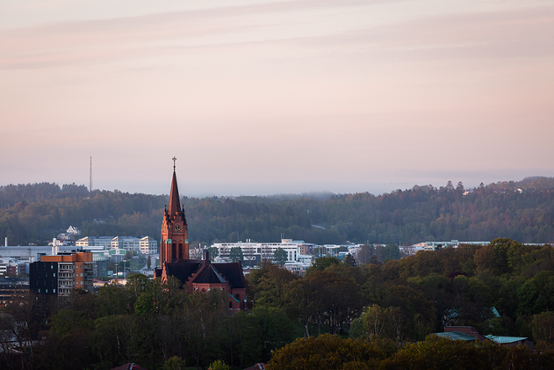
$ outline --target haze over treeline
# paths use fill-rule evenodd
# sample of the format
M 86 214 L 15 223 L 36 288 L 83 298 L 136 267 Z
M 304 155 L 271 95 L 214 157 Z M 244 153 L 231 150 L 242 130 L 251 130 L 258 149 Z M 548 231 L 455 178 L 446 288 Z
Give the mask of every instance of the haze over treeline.
M 254 196 L 229 197 L 183 198 L 189 226 L 191 241 L 204 243 L 245 241 L 278 241 L 282 236 L 320 244 L 354 242 L 413 244 L 417 242 L 438 240 L 487 241 L 499 237 L 506 237 L 523 242 L 545 243 L 554 241 L 554 178 L 534 177 L 518 181 L 500 182 L 465 190 L 462 183 L 452 184 L 437 188 L 429 185 L 378 195 L 366 193 L 344 194 Z M 132 194 L 116 191 L 95 191 L 91 194 L 85 186 L 72 184 L 60 186 L 52 183 L 0 186 L 0 236 L 8 236 L 10 245 L 44 244 L 71 225 L 79 227 L 84 235 L 110 235 L 151 236 L 159 240 L 161 216 L 168 197 L 164 195 Z

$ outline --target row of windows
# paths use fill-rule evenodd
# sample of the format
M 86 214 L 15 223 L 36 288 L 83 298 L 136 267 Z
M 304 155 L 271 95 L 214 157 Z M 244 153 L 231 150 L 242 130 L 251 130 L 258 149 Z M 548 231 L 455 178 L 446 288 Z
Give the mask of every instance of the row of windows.
M 52 293 L 56 294 L 54 293 L 56 293 L 56 289 L 54 287 L 52 290 Z M 46 288 L 44 293 L 49 293 L 49 289 L 47 288 Z M 41 288 L 38 288 L 38 293 L 41 293 Z

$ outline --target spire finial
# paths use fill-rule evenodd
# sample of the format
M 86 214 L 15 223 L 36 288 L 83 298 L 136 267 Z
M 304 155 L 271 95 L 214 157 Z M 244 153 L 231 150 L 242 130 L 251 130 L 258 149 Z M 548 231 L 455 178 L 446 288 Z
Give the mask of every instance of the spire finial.
M 174 161 L 174 172 L 176 167 L 176 162 L 177 158 L 175 156 L 171 159 Z

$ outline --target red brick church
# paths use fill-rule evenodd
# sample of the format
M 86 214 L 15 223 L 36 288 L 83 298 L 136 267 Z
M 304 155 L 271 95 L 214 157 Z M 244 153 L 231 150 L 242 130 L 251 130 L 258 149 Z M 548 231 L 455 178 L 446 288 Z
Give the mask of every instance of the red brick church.
M 189 251 L 188 228 L 184 208 L 181 206 L 174 163 L 174 169 L 170 191 L 169 204 L 165 210 L 162 223 L 160 249 L 160 264 L 161 268 L 157 268 L 154 273 L 154 277 L 161 277 L 162 281 L 166 280 L 169 275 L 181 280 L 181 289 L 187 289 L 189 294 L 195 291 L 206 292 L 212 289 L 223 289 L 229 296 L 229 308 L 235 310 L 246 310 L 246 286 L 241 263 L 211 263 L 207 251 L 204 251 L 204 260 L 195 260 L 189 259 Z

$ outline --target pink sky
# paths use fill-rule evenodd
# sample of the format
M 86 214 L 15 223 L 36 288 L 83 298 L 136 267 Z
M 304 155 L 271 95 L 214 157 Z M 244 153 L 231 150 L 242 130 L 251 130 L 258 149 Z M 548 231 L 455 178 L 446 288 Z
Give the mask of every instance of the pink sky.
M 425 184 L 444 185 L 449 180 L 471 186 L 503 180 L 518 180 L 531 175 L 554 176 L 554 0 L 466 0 L 354 1 L 342 0 L 166 2 L 129 1 L 70 1 L 0 0 L 0 184 L 44 182 L 88 184 L 89 156 L 94 156 L 94 188 L 133 192 L 168 193 L 174 155 L 183 195 L 210 195 L 264 194 L 317 191 L 378 193 Z

